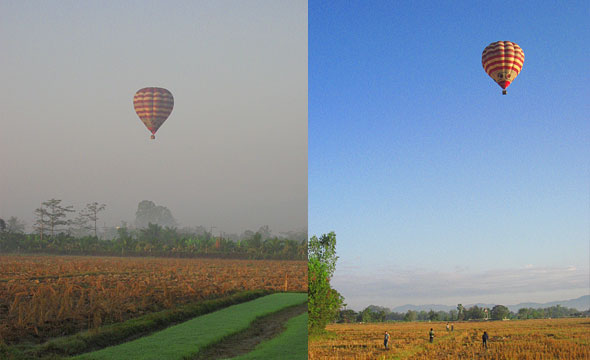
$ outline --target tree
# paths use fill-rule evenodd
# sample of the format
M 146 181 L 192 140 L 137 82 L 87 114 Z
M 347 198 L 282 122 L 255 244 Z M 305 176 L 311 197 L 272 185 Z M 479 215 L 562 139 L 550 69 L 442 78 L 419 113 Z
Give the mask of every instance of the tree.
M 327 270 L 329 273 L 331 278 L 335 270 L 335 266 L 337 259 L 335 247 L 336 247 L 336 236 L 334 232 L 330 232 L 329 234 L 324 234 L 318 239 L 315 235 L 310 239 L 308 247 L 309 254 L 309 258 L 315 258 L 320 262 L 326 264 Z
M 11 216 L 6 222 L 6 231 L 10 233 L 24 233 L 25 229 L 25 223 L 14 216 Z
M 67 218 L 67 213 L 74 211 L 72 206 L 61 206 L 61 200 L 51 199 L 42 203 L 42 209 L 44 209 L 47 220 L 46 224 L 47 224 L 51 234 L 53 237 L 56 231 L 60 231 L 59 227 L 63 225 L 69 225 L 70 221 Z
M 153 250 L 158 250 L 161 245 L 160 239 L 163 229 L 160 225 L 156 224 L 149 223 L 147 228 L 141 229 L 139 239 L 140 242 L 144 243 L 144 249 L 149 252 Z
M 359 313 L 359 320 L 366 323 L 373 322 L 376 320 L 373 313 L 370 308 L 365 308 L 364 310 Z
M 297 231 L 280 232 L 281 237 L 288 239 L 293 240 L 299 243 L 303 243 L 307 244 L 307 230 L 299 230 Z
M 343 297 L 335 290 L 330 287 L 330 280 L 333 275 L 337 258 L 335 250 L 336 240 L 336 236 L 334 232 L 322 235 L 318 240 L 314 235 L 309 241 L 308 268 L 308 312 L 309 316 L 308 325 L 308 329 L 309 333 L 323 330 L 328 323 L 337 319 L 340 309 L 343 305 Z
M 47 227 L 48 222 L 47 217 L 47 211 L 42 207 L 41 207 L 34 210 L 34 213 L 36 217 L 36 219 L 33 225 L 34 230 L 38 232 L 39 233 L 41 242 L 43 242 L 43 238 L 45 230 Z
M 517 317 L 519 319 L 525 319 L 532 318 L 532 316 L 529 311 L 533 309 L 524 308 L 521 308 L 518 310 Z
M 417 312 L 412 310 L 408 310 L 404 317 L 404 321 L 410 321 L 408 322 L 415 321 L 416 321 L 417 317 Z
M 466 319 L 481 319 L 485 318 L 485 314 L 484 309 L 479 307 L 475 305 L 466 311 Z
M 72 220 L 71 220 L 70 224 L 73 228 L 69 231 L 73 236 L 78 237 L 86 236 L 92 228 L 88 223 L 88 219 L 80 213 L 77 217 Z
M 147 228 L 149 223 L 155 224 L 159 225 L 163 227 L 177 227 L 177 223 L 172 215 L 170 210 L 164 206 L 156 205 L 153 201 L 143 200 L 138 204 L 138 208 L 136 212 L 136 217 L 135 224 L 137 228 Z
M 7 228 L 6 223 L 1 217 L 0 220 L 0 232 L 4 232 L 6 229 Z
M 261 235 L 261 239 L 264 241 L 272 237 L 272 233 L 269 226 L 267 225 L 260 227 L 258 231 L 257 232 Z
M 86 208 L 81 211 L 80 214 L 81 218 L 86 219 L 93 224 L 94 236 L 97 237 L 97 229 L 98 213 L 104 210 L 106 206 L 105 204 L 100 204 L 96 202 L 86 204 Z
M 355 322 L 359 314 L 357 314 L 354 310 L 349 309 L 340 311 L 340 313 L 339 322 L 346 323 L 350 323 Z
M 492 308 L 491 313 L 491 318 L 494 320 L 501 320 L 508 317 L 510 313 L 510 311 L 506 306 L 500 305 L 496 305 Z
M 308 312 L 309 316 L 308 325 L 308 331 L 311 333 L 319 331 L 325 328 L 328 323 L 335 320 L 343 303 L 343 298 L 338 292 L 330 287 L 329 278 L 329 273 L 327 270 L 327 265 L 314 258 L 308 260 Z
M 462 304 L 458 304 L 457 307 L 457 319 L 460 320 L 464 320 L 465 318 L 465 309 Z

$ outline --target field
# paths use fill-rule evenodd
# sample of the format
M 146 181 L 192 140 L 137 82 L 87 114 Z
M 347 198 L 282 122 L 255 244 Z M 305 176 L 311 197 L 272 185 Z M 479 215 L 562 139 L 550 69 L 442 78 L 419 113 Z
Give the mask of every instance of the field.
M 196 355 L 199 350 L 216 343 L 226 337 L 245 329 L 258 317 L 267 315 L 289 306 L 305 303 L 307 299 L 307 294 L 301 293 L 280 293 L 270 295 L 248 302 L 236 305 L 205 315 L 198 317 L 139 339 L 76 357 L 75 359 L 122 359 L 142 359 L 146 360 L 169 359 L 185 359 Z M 299 339 L 306 340 L 306 334 L 300 334 Z
M 306 354 L 308 349 L 307 336 L 307 326 L 308 314 L 305 313 L 289 320 L 286 330 L 282 334 L 271 340 L 261 344 L 253 351 L 245 355 L 235 358 L 235 360 L 275 359 L 288 360 L 299 360 L 303 358 L 300 354 Z
M 454 332 L 446 332 L 446 323 L 439 322 L 427 323 L 414 322 L 408 323 L 348 324 L 332 324 L 327 327 L 328 334 L 311 338 L 309 342 L 309 360 L 330 359 L 524 359 L 590 359 L 590 318 L 579 319 L 560 319 L 474 322 L 454 322 Z M 383 337 L 385 331 L 389 332 L 391 337 L 389 350 L 384 350 Z M 483 349 L 481 337 L 484 330 L 489 333 L 488 349 Z M 435 338 L 431 345 L 428 340 L 429 328 L 434 328 Z
M 1 255 L 0 263 L 0 343 L 14 344 L 25 341 L 39 343 L 53 337 L 72 334 L 82 330 L 97 328 L 105 324 L 120 322 L 149 313 L 222 296 L 244 290 L 264 289 L 275 291 L 307 292 L 307 266 L 305 261 L 218 260 L 213 259 L 109 258 L 54 256 L 11 256 Z

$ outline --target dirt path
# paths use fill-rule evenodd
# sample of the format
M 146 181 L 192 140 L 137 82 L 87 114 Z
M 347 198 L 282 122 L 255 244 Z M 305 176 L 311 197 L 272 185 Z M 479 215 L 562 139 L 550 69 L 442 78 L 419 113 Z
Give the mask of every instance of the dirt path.
M 268 340 L 281 333 L 284 329 L 285 323 L 291 318 L 307 311 L 307 303 L 290 307 L 254 321 L 248 329 L 231 336 L 220 342 L 209 347 L 198 353 L 199 354 L 191 359 L 195 360 L 210 359 L 212 360 L 221 359 L 226 359 L 245 354 L 253 350 L 261 342 Z

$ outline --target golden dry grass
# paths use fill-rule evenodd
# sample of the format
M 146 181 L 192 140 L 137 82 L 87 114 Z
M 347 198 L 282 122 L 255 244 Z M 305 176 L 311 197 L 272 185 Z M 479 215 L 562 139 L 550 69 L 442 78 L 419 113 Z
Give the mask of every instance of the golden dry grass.
M 309 360 L 332 359 L 507 359 L 590 359 L 590 318 L 579 319 L 557 319 L 514 321 L 455 322 L 454 332 L 446 332 L 446 323 L 441 322 L 425 323 L 414 322 L 410 323 L 351 324 L 332 324 L 327 327 L 328 335 L 309 339 Z M 391 334 L 390 350 L 385 350 L 383 344 L 383 335 L 386 330 Z M 484 330 L 489 333 L 488 349 L 483 349 L 481 337 Z M 435 340 L 431 345 L 427 337 L 431 327 L 435 332 Z
M 63 335 L 113 322 L 121 321 L 150 312 L 174 307 L 178 305 L 222 296 L 237 291 L 261 289 L 277 291 L 307 291 L 307 261 L 271 261 L 249 260 L 196 259 L 70 257 L 66 256 L 0 256 L 0 342 L 14 343 L 24 339 L 41 341 L 49 337 Z

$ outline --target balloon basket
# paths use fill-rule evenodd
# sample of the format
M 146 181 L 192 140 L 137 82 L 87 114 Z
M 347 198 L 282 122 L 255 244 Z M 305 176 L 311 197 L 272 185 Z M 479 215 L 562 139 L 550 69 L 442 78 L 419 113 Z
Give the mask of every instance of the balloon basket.
M 152 140 L 155 139 L 155 135 L 151 135 L 151 137 L 150 137 Z
M 507 93 L 507 90 L 503 90 L 502 93 L 504 95 L 508 94 Z

